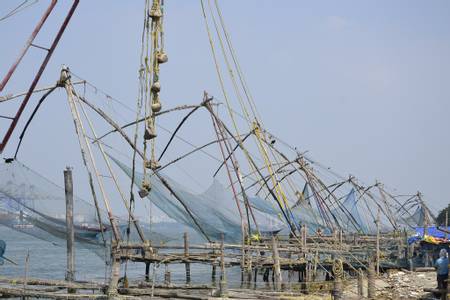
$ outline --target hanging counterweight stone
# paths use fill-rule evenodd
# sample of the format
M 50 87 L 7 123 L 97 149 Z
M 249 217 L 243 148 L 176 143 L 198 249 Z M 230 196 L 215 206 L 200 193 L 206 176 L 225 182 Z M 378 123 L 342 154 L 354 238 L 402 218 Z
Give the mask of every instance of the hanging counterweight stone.
M 149 16 L 153 19 L 158 19 L 162 17 L 162 11 L 160 5 L 155 1 L 152 6 L 151 11 L 150 9 Z
M 147 126 L 145 130 L 144 137 L 145 140 L 150 140 L 156 138 L 157 136 L 156 132 L 153 125 L 149 126 Z
M 157 60 L 159 64 L 162 64 L 167 62 L 168 61 L 168 57 L 166 53 L 164 52 L 159 52 L 157 55 Z
M 160 82 L 158 81 L 157 81 L 153 83 L 151 87 L 151 91 L 154 93 L 156 93 L 160 92 L 161 88 Z
M 156 113 L 160 111 L 162 107 L 161 102 L 159 99 L 160 98 L 156 98 L 152 103 L 151 108 L 153 113 Z
M 145 198 L 149 193 L 151 190 L 151 185 L 149 181 L 145 180 L 142 182 L 142 186 L 138 193 L 141 198 Z
M 141 198 L 143 198 L 147 197 L 149 193 L 148 191 L 144 189 L 140 189 L 138 193 Z

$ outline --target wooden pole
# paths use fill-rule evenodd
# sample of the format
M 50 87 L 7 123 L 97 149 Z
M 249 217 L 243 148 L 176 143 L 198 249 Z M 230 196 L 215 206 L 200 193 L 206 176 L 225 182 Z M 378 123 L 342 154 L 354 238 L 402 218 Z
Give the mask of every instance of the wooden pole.
M 448 206 L 445 211 L 445 229 L 448 230 L 448 208 L 449 210 Z M 448 234 L 449 233 L 445 232 L 445 239 L 448 240 Z
M 332 267 L 333 275 L 334 279 L 333 286 L 332 295 L 334 300 L 342 300 L 344 299 L 343 294 L 343 279 L 344 273 L 343 264 L 341 259 L 334 259 L 334 261 Z
M 186 231 L 183 236 L 184 240 L 184 255 L 187 259 L 189 256 L 189 239 L 188 234 Z M 190 263 L 186 262 L 185 265 L 186 279 L 186 283 L 189 284 L 190 284 L 191 280 Z
M 65 279 L 68 281 L 74 281 L 74 254 L 75 256 L 74 247 L 74 236 L 73 213 L 73 186 L 72 169 L 68 166 L 64 172 L 65 193 L 66 207 L 66 216 L 67 250 L 67 267 Z
M 27 255 L 25 259 L 25 273 L 23 285 L 23 290 L 26 291 L 27 287 L 28 280 L 29 264 L 30 253 L 28 249 L 27 254 Z
M 166 262 L 165 264 L 165 268 L 164 281 L 165 285 L 170 285 L 171 283 L 171 272 L 169 270 L 169 266 Z
M 360 299 L 363 299 L 364 295 L 364 288 L 363 284 L 364 276 L 362 271 L 360 267 L 358 270 L 358 280 L 357 285 L 358 291 L 358 295 Z
M 336 300 L 343 300 L 343 286 L 342 279 L 340 278 L 336 278 L 334 279 L 333 290 L 333 299 Z
M 117 247 L 116 245 L 112 245 L 112 255 L 111 260 L 112 258 L 111 272 L 111 276 L 108 288 L 107 293 L 109 299 L 112 299 L 117 296 L 118 292 L 118 284 L 120 273 L 120 260 L 117 256 L 116 251 L 117 253 Z
M 379 272 L 380 252 L 380 209 L 379 207 L 377 212 L 376 229 L 376 275 L 379 276 Z
M 368 270 L 367 269 L 368 287 L 368 299 L 375 299 L 375 272 L 374 265 L 371 258 L 369 263 Z
M 227 291 L 227 287 L 226 272 L 225 267 L 224 248 L 224 235 L 222 232 L 221 237 L 221 260 L 220 264 L 221 270 L 221 275 L 219 285 L 219 289 L 220 297 L 227 297 L 228 292 Z
M 275 289 L 277 290 L 281 290 L 282 279 L 281 272 L 279 255 L 278 248 L 278 244 L 276 239 L 275 236 L 272 236 L 272 245 L 273 265 L 273 273 L 275 281 Z
M 148 282 L 150 281 L 149 273 L 150 271 L 150 264 L 151 263 L 147 262 L 144 264 L 146 265 L 145 270 L 145 281 Z
M 213 264 L 212 267 L 212 272 L 211 276 L 212 286 L 215 287 L 216 285 L 216 272 L 217 274 L 216 268 L 217 270 L 216 264 Z

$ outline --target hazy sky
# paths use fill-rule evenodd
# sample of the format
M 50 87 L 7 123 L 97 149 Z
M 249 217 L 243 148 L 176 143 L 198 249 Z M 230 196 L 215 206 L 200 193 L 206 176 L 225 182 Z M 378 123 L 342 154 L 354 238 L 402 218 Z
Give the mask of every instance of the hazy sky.
M 369 184 L 377 179 L 401 193 L 414 193 L 419 189 L 435 209 L 441 207 L 450 201 L 450 135 L 450 1 L 317 1 L 221 0 L 221 5 L 234 45 L 266 126 L 283 139 L 303 150 L 308 150 L 313 157 L 344 175 L 353 174 Z M 143 16 L 143 0 L 106 0 L 82 1 L 40 82 L 40 86 L 53 84 L 59 76 L 60 65 L 66 64 L 76 73 L 93 82 L 111 95 L 125 101 L 134 108 L 137 91 L 141 28 Z M 171 60 L 163 69 L 164 100 L 166 104 L 199 103 L 204 89 L 215 95 L 220 95 L 198 0 L 166 0 L 166 48 Z M 61 185 L 62 169 L 68 164 L 81 170 L 77 146 L 63 91 L 57 91 L 42 108 L 21 152 L 19 159 Z M 31 31 L 49 1 L 40 0 L 36 5 L 0 23 L 0 75 L 3 76 Z M 37 68 L 36 59 L 42 56 L 42 51 L 33 48 L 3 94 L 28 89 L 31 71 Z M 46 45 L 71 1 L 61 1 L 36 43 Z M 0 18 L 22 0 L 0 0 Z M 9 156 L 14 151 L 17 140 L 16 134 L 3 156 Z M 0 120 L 0 131 L 7 124 Z

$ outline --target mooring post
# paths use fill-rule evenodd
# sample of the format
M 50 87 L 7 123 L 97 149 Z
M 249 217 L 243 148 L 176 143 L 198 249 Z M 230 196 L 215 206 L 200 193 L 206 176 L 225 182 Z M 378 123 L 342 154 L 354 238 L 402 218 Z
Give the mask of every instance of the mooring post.
M 372 260 L 370 260 L 367 271 L 368 285 L 368 299 L 375 299 L 375 269 L 374 264 Z
M 67 267 L 65 279 L 68 281 L 74 281 L 74 236 L 73 213 L 73 186 L 72 169 L 68 166 L 64 171 L 65 196 L 66 204 L 66 223 L 67 245 Z
M 358 281 L 357 283 L 358 295 L 360 299 L 363 299 L 364 295 L 364 290 L 363 283 L 364 277 L 363 272 L 360 267 L 358 270 Z
M 275 289 L 277 290 L 281 290 L 282 278 L 280 264 L 277 240 L 273 234 L 272 239 L 272 245 L 273 265 L 273 272 L 275 284 Z
M 183 236 L 184 240 L 184 255 L 186 259 L 189 259 L 189 241 L 188 234 L 186 231 Z M 188 262 L 185 263 L 186 282 L 188 284 L 190 284 L 191 280 L 190 263 Z
M 225 298 L 223 297 L 227 297 L 228 292 L 227 291 L 227 285 L 226 274 L 225 263 L 224 244 L 224 235 L 222 232 L 221 237 L 221 259 L 220 263 L 221 271 L 221 275 L 219 285 L 219 289 L 220 297 Z

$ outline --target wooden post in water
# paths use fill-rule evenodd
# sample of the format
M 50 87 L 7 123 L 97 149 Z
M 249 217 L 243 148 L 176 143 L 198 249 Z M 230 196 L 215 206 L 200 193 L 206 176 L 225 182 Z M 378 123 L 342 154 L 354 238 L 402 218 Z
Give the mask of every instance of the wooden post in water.
M 150 264 L 151 263 L 147 262 L 145 264 L 146 268 L 145 266 L 145 281 L 148 282 L 150 281 L 149 273 L 150 271 Z
M 380 209 L 379 207 L 377 212 L 376 227 L 376 275 L 379 276 L 380 256 Z
M 216 262 L 215 260 L 212 264 L 212 269 L 211 278 L 212 286 L 215 287 L 216 287 L 216 275 L 217 271 Z M 212 251 L 214 255 L 216 251 L 215 252 L 215 248 L 214 246 Z
M 272 245 L 273 265 L 273 272 L 275 284 L 275 289 L 279 291 L 280 290 L 281 290 L 282 279 L 281 272 L 279 256 L 278 248 L 278 244 L 276 239 L 275 236 L 272 236 Z
M 117 296 L 118 292 L 118 284 L 120 273 L 120 258 L 118 257 L 118 253 L 117 244 L 114 242 L 111 246 L 112 251 L 111 264 L 112 262 L 111 269 L 111 276 L 107 292 L 108 299 L 112 299 Z
M 165 263 L 165 267 L 164 280 L 165 285 L 167 285 L 167 286 L 171 284 L 171 272 L 169 271 L 169 267 L 168 263 Z
M 219 287 L 220 297 L 227 297 L 228 292 L 227 291 L 226 271 L 225 267 L 224 248 L 224 235 L 222 232 L 221 237 L 221 260 L 220 264 L 221 270 L 221 276 L 219 284 Z
M 66 223 L 67 245 L 67 267 L 65 279 L 68 281 L 74 281 L 74 236 L 73 213 L 73 185 L 72 170 L 70 167 L 66 167 L 66 170 L 64 170 L 65 197 L 66 203 Z
M 216 272 L 217 267 L 216 267 L 215 263 L 213 263 L 212 268 L 212 272 L 211 276 L 212 286 L 215 287 L 216 285 L 216 274 L 217 270 Z
M 375 299 L 375 269 L 372 260 L 370 260 L 367 272 L 368 284 L 368 299 Z
M 184 255 L 187 260 L 189 257 L 189 241 L 188 234 L 186 231 L 183 236 L 184 238 Z M 186 280 L 186 284 L 190 284 L 191 280 L 190 263 L 188 262 L 185 263 Z

